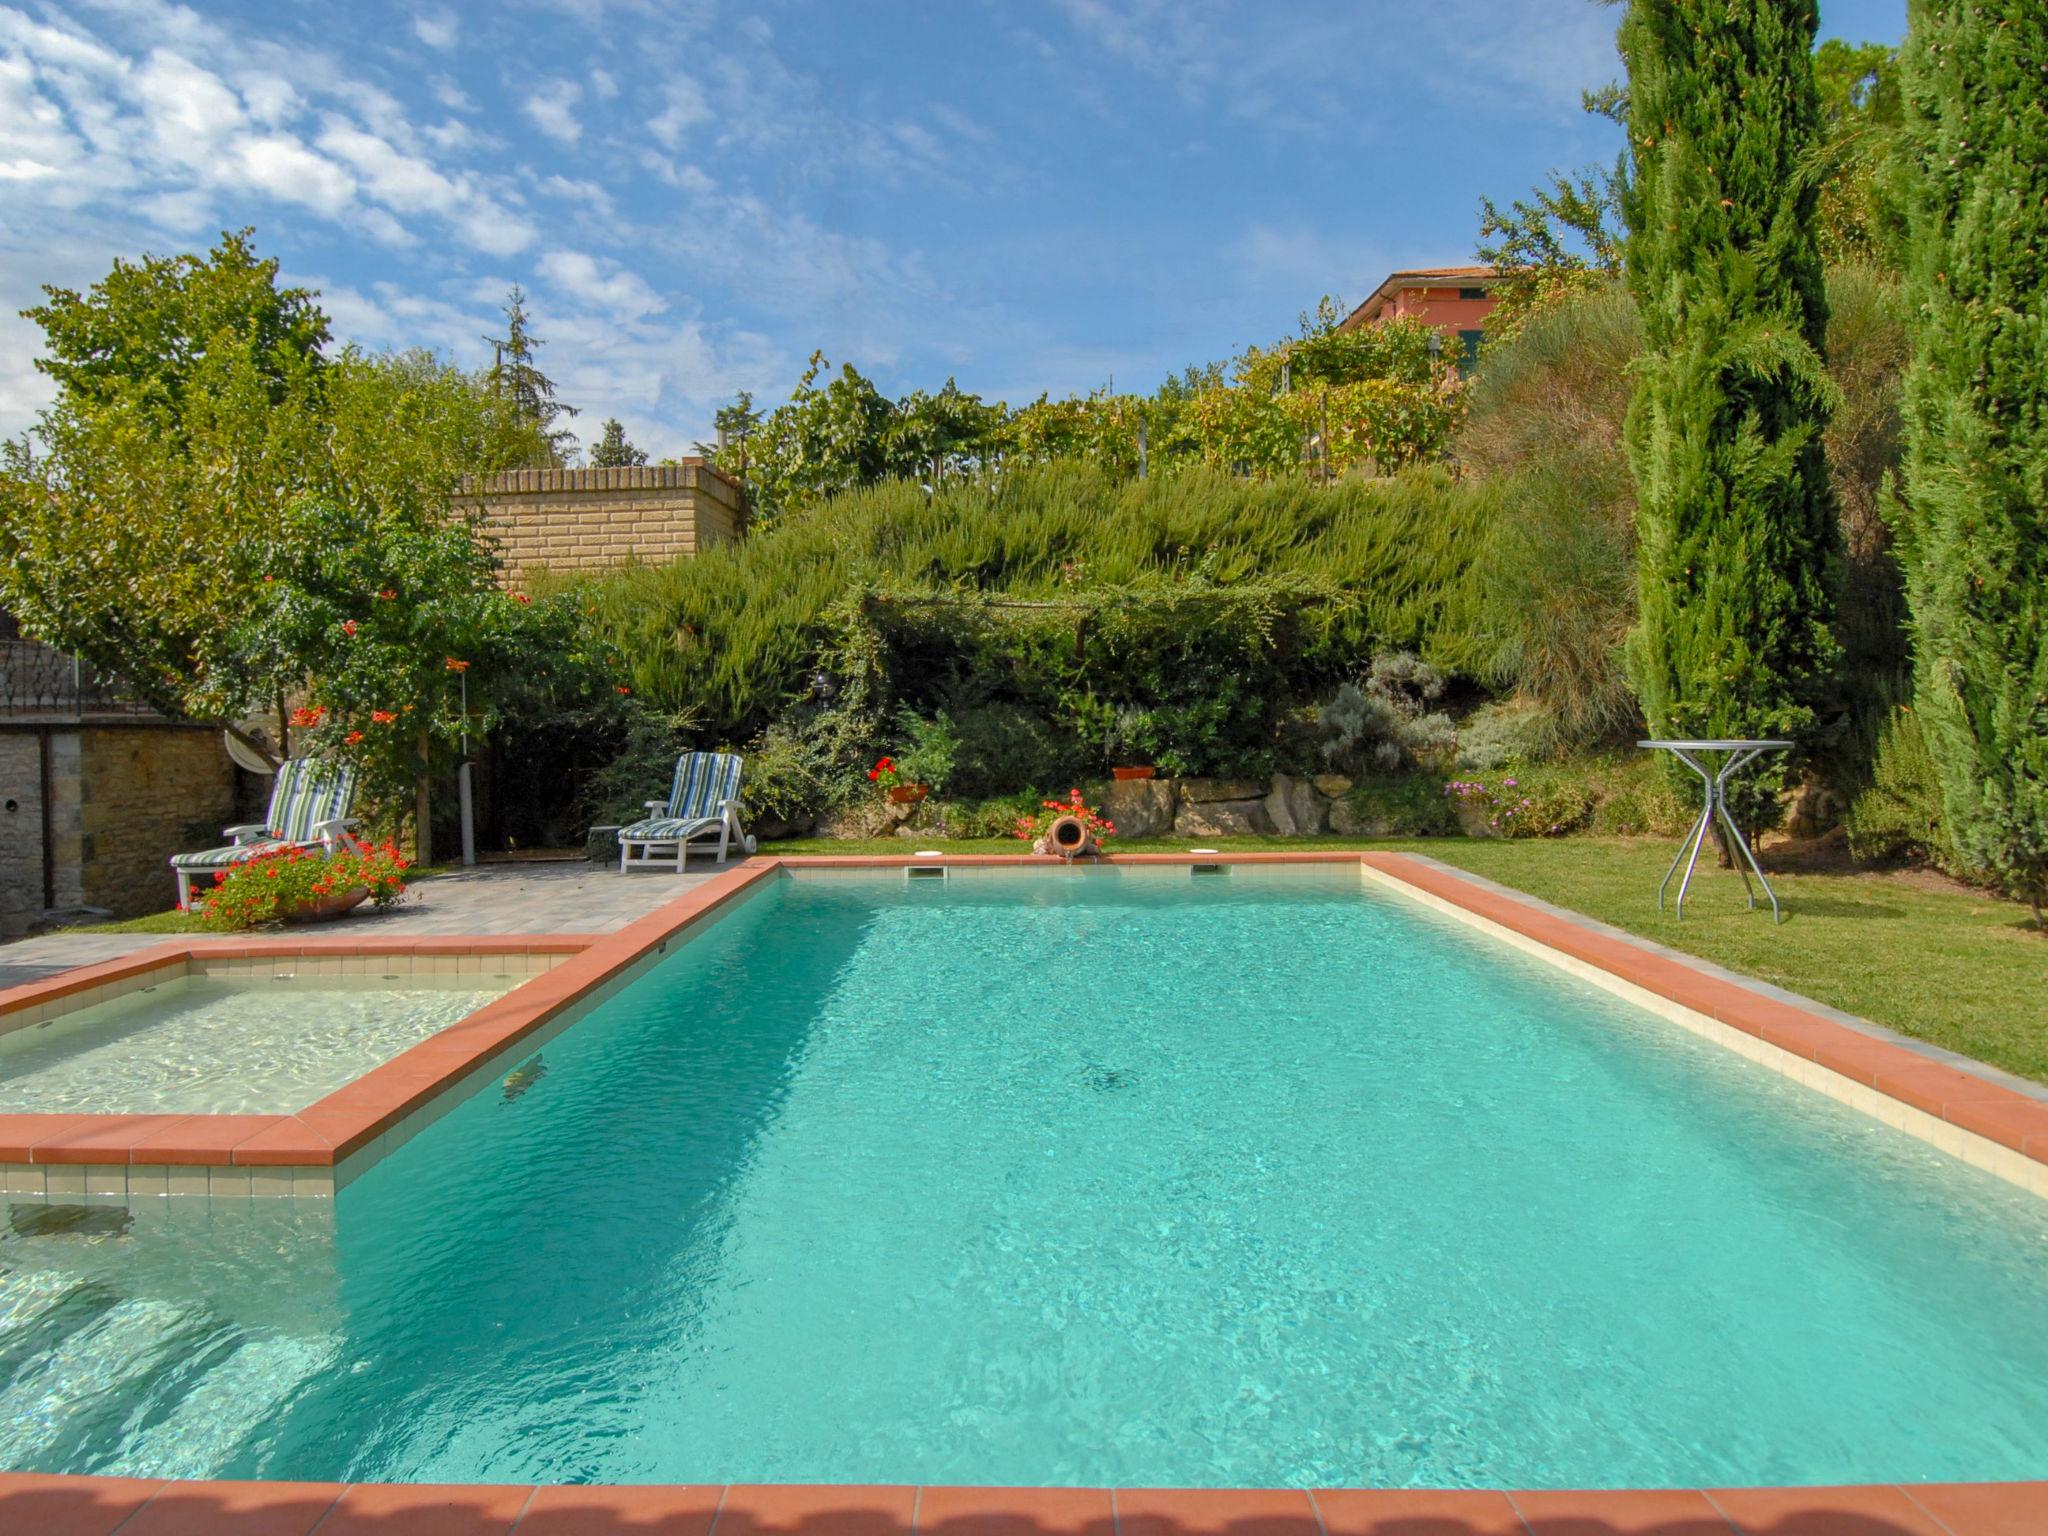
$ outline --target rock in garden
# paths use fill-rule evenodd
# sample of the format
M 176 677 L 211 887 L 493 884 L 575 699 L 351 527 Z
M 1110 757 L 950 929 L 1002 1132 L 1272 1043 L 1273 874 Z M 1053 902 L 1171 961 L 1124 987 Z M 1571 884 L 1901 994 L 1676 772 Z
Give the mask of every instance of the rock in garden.
M 1176 835 L 1191 837 L 1265 835 L 1275 830 L 1263 799 L 1227 800 L 1184 803 L 1174 823 Z
M 1100 788 L 1098 807 L 1102 815 L 1116 827 L 1119 839 L 1163 836 L 1174 829 L 1177 796 L 1174 781 L 1154 779 L 1134 781 L 1114 781 Z
M 1263 804 L 1275 832 L 1281 835 L 1313 835 L 1323 831 L 1327 820 L 1327 803 L 1310 781 L 1277 774 Z

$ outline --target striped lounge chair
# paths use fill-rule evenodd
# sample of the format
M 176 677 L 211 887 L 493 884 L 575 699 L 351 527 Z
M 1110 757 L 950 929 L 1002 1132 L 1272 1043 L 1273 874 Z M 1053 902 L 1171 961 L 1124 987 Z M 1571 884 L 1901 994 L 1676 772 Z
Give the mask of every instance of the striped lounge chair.
M 229 826 L 222 831 L 234 841 L 222 847 L 173 856 L 169 863 L 176 877 L 180 908 L 190 905 L 190 881 L 194 875 L 215 874 L 271 850 L 284 847 L 323 847 L 329 850 L 352 843 L 348 830 L 356 824 L 351 813 L 356 787 L 355 769 L 347 764 L 307 758 L 293 758 L 280 765 L 275 774 L 269 807 L 263 823 Z
M 744 760 L 736 754 L 696 752 L 679 757 L 668 799 L 645 801 L 649 816 L 618 831 L 621 871 L 637 868 L 672 868 L 682 871 L 691 842 L 716 839 L 718 862 L 725 862 L 730 847 L 736 844 L 746 853 L 753 853 L 757 840 L 743 832 L 738 815 L 738 798 Z

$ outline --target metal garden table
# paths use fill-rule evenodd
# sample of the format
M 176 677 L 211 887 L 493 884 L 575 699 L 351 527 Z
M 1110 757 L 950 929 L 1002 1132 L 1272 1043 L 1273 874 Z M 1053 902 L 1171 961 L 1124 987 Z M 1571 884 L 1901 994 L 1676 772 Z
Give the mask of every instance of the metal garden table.
M 1751 910 L 1756 905 L 1748 874 L 1753 869 L 1771 904 L 1774 924 L 1783 921 L 1777 899 L 1727 806 L 1726 787 L 1731 778 L 1767 753 L 1792 747 L 1791 741 L 1774 739 L 1738 740 L 1652 740 L 1639 741 L 1639 747 L 1668 751 L 1701 778 L 1705 793 L 1704 808 L 1659 887 L 1659 910 L 1663 908 L 1666 889 L 1682 860 L 1686 866 L 1676 903 L 1676 916 L 1682 921 L 1684 902 L 1703 841 L 1718 815 L 1738 854 L 1734 865 L 1743 878 Z

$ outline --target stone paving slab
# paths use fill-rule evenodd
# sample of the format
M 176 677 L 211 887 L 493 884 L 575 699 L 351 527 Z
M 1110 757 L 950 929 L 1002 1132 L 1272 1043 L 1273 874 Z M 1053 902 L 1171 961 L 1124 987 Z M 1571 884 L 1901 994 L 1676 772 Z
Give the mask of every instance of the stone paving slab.
M 715 875 L 722 868 L 708 859 L 680 875 L 672 871 L 620 873 L 616 867 L 577 862 L 488 865 L 437 876 L 417 883 L 398 907 L 381 913 L 367 906 L 312 931 L 324 937 L 403 938 L 426 935 L 489 935 L 531 933 L 607 933 L 622 927 Z M 123 956 L 164 942 L 166 934 L 77 931 L 33 937 L 0 946 L 0 988 L 16 986 L 77 967 Z

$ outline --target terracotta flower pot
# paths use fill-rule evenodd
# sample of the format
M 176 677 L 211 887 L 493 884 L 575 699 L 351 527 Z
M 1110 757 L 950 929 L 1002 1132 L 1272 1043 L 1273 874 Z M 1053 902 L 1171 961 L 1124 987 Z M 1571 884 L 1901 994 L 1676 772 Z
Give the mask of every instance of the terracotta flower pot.
M 360 887 L 318 898 L 280 913 L 281 920 L 288 924 L 306 924 L 325 921 L 339 917 L 362 903 L 370 894 L 368 887 Z
M 1152 765 L 1111 767 L 1112 778 L 1119 781 L 1136 781 L 1153 779 L 1156 774 L 1156 767 Z
M 918 803 L 929 794 L 930 788 L 928 784 L 895 785 L 888 789 L 887 794 L 891 804 L 906 805 Z

